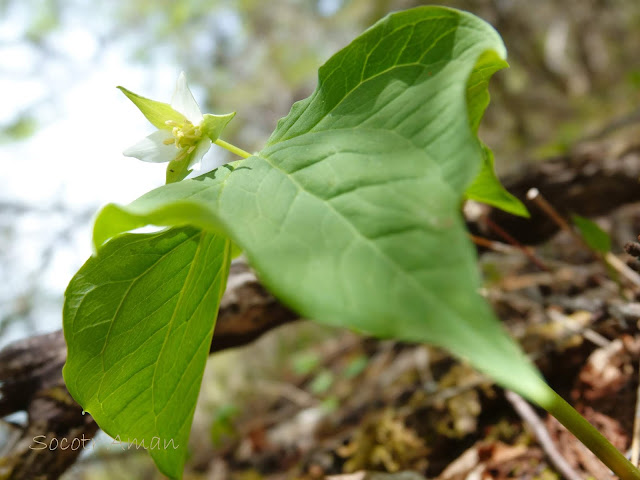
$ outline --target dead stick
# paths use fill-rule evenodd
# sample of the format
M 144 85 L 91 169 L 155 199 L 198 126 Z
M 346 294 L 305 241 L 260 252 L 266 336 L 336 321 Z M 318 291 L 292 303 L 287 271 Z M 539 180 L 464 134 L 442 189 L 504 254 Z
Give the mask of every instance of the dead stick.
M 605 261 L 613 268 L 616 270 L 636 286 L 640 287 L 640 275 L 636 272 L 630 267 L 611 252 L 607 252 L 604 256 Z
M 578 235 L 568 223 L 557 211 L 542 195 L 537 188 L 531 188 L 527 193 L 527 199 L 534 202 L 542 211 L 548 215 L 550 219 L 554 221 L 559 227 L 567 232 L 574 237 L 577 241 L 586 246 L 582 237 Z
M 544 271 L 550 271 L 550 269 L 540 260 L 535 256 L 531 249 L 519 242 L 511 235 L 494 222 L 489 218 L 489 217 L 485 217 L 485 220 L 490 229 L 492 229 L 495 233 L 501 237 L 510 244 L 521 251 L 539 268 Z
M 470 237 L 474 244 L 488 249 L 496 252 L 503 253 L 510 253 L 516 250 L 519 251 L 521 250 L 511 245 L 487 239 L 486 238 L 470 234 Z
M 615 270 L 636 286 L 640 287 L 640 276 L 611 252 L 606 252 L 603 256 L 601 253 L 593 251 L 585 241 L 583 237 L 577 233 L 561 215 L 557 211 L 542 195 L 537 188 L 531 188 L 527 193 L 527 199 L 535 203 L 552 220 L 563 230 L 570 234 L 573 238 L 587 249 L 592 252 L 597 259 Z

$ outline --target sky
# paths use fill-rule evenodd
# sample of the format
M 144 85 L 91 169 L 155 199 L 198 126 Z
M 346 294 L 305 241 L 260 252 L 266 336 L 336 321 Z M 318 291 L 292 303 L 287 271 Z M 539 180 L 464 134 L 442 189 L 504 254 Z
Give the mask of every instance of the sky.
M 166 165 L 145 163 L 122 155 L 121 151 L 155 130 L 138 110 L 115 86 L 122 85 L 135 92 L 156 100 L 169 102 L 181 68 L 168 62 L 135 65 L 128 61 L 129 56 L 125 45 L 115 42 L 99 49 L 97 34 L 101 27 L 70 19 L 54 34 L 49 43 L 56 47 L 50 58 L 41 58 L 21 39 L 30 19 L 28 11 L 18 6 L 9 10 L 0 21 L 0 104 L 4 113 L 2 123 L 8 123 L 24 109 L 37 104 L 36 117 L 41 124 L 34 135 L 22 141 L 0 143 L 0 201 L 24 206 L 27 213 L 0 212 L 0 228 L 11 228 L 15 235 L 0 245 L 5 263 L 0 265 L 0 280 L 5 286 L 0 293 L 0 318 L 21 307 L 15 302 L 26 302 L 37 284 L 43 296 L 37 296 L 27 325 L 18 322 L 0 337 L 0 346 L 19 338 L 61 328 L 62 295 L 69 280 L 91 253 L 90 219 L 100 206 L 109 202 L 128 203 L 149 190 L 163 184 Z M 205 164 L 216 162 L 215 147 L 209 151 Z M 47 268 L 41 272 L 42 257 L 52 256 Z M 194 95 L 198 101 L 198 90 L 194 88 Z

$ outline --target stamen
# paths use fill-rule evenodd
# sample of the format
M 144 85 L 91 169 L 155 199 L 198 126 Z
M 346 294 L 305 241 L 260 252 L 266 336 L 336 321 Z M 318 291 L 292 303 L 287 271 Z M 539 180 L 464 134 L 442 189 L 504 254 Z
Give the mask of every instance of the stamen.
M 202 131 L 199 126 L 194 126 L 192 122 L 185 119 L 184 123 L 181 124 L 172 120 L 165 121 L 166 125 L 171 127 L 172 138 L 164 140 L 163 143 L 167 145 L 174 143 L 176 147 L 180 150 L 175 160 L 181 160 L 192 153 L 195 149 L 202 136 Z

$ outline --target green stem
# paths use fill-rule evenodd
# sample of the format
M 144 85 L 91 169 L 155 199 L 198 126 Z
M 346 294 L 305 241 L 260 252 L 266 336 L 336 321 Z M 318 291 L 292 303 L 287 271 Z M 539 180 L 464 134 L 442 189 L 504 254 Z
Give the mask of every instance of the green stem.
M 548 404 L 542 406 L 571 432 L 590 450 L 622 480 L 640 480 L 640 471 L 594 427 L 571 406 L 554 391 L 548 386 L 550 395 Z
M 218 138 L 214 143 L 219 146 L 241 157 L 246 158 L 250 157 L 252 155 L 251 154 L 225 141 Z

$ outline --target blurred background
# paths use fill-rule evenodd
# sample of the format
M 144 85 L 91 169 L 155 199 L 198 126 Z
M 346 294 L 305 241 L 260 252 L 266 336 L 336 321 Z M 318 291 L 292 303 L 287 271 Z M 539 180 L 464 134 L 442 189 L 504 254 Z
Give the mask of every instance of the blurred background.
M 119 85 L 156 100 L 169 101 L 179 72 L 184 70 L 203 113 L 238 112 L 222 137 L 248 151 L 258 151 L 292 103 L 309 95 L 315 87 L 317 68 L 336 51 L 388 12 L 424 4 L 408 0 L 281 0 L 269 2 L 254 0 L 92 0 L 0 0 L 0 283 L 0 347 L 19 338 L 60 328 L 63 291 L 70 278 L 91 253 L 89 228 L 93 214 L 106 202 L 128 202 L 164 182 L 164 165 L 147 164 L 121 155 L 122 150 L 154 130 L 139 112 L 115 87 Z M 636 0 L 454 0 L 438 2 L 473 12 L 493 24 L 503 36 L 509 52 L 510 69 L 497 74 L 491 83 L 492 102 L 481 129 L 483 140 L 494 150 L 498 171 L 517 169 L 519 164 L 567 152 L 578 141 L 599 136 L 609 128 L 640 119 L 640 2 Z M 321 339 L 349 336 L 321 327 L 304 325 L 288 327 L 255 346 L 249 355 L 244 350 L 215 356 L 207 373 L 194 441 L 206 452 L 238 412 L 254 378 L 275 378 L 297 358 L 303 372 L 314 362 L 303 352 Z M 109 460 L 110 455 L 93 455 L 68 474 L 68 478 L 131 478 L 131 466 Z M 230 160 L 228 153 L 214 147 L 203 162 L 206 169 Z M 141 477 L 154 478 L 154 471 L 144 455 L 132 453 Z M 316 390 L 332 379 L 320 376 Z M 355 366 L 365 357 L 353 356 Z

